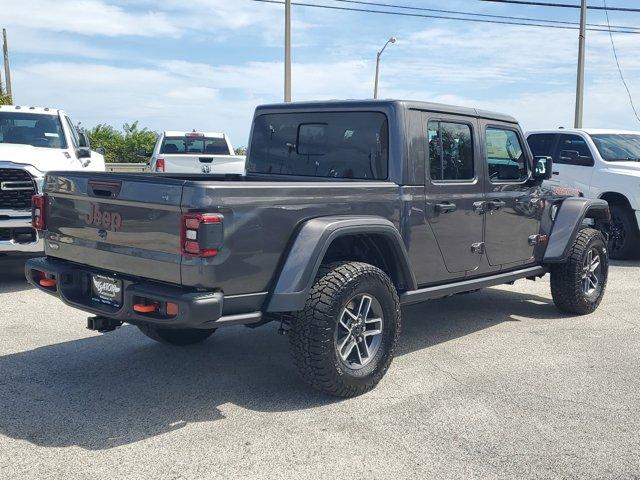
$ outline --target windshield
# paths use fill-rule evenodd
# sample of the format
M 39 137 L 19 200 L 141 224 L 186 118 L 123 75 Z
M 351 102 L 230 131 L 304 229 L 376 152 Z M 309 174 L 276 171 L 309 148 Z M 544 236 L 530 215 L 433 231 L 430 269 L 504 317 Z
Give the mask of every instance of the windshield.
M 231 155 L 226 140 L 222 138 L 196 137 L 165 137 L 160 152 L 164 154 L 200 154 L 223 155 Z
M 11 111 L 7 112 L 0 112 L 0 143 L 31 145 L 35 147 L 40 147 L 58 149 L 65 149 L 67 146 L 60 119 L 57 115 L 47 115 Z
M 607 161 L 640 161 L 640 134 L 595 134 L 591 136 L 602 158 Z

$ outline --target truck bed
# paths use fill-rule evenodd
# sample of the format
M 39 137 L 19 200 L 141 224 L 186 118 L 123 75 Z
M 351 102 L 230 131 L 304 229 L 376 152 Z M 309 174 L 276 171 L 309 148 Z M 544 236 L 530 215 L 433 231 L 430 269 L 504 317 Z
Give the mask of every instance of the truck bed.
M 54 172 L 47 176 L 45 190 L 48 198 L 47 227 L 45 249 L 47 255 L 99 269 L 191 288 L 207 290 L 218 289 L 229 295 L 266 292 L 295 232 L 303 221 L 322 215 L 380 215 L 398 224 L 400 216 L 400 187 L 392 182 L 362 181 L 304 180 L 263 176 L 164 174 L 134 174 L 67 172 Z M 181 215 L 193 212 L 217 213 L 223 216 L 223 246 L 215 257 L 208 258 L 182 255 L 180 242 Z

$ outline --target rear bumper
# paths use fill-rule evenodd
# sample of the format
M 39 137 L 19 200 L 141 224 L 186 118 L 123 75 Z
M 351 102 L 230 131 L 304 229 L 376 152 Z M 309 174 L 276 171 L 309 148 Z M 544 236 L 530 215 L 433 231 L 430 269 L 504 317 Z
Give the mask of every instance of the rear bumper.
M 96 315 L 134 324 L 144 323 L 173 328 L 193 328 L 208 329 L 232 325 L 257 323 L 261 321 L 262 315 L 260 309 L 244 312 L 234 312 L 240 306 L 254 306 L 261 303 L 266 295 L 262 293 L 251 295 L 227 297 L 227 302 L 233 307 L 225 309 L 225 296 L 221 291 L 198 292 L 190 291 L 180 287 L 151 282 L 93 269 L 46 257 L 29 259 L 25 265 L 25 274 L 28 282 L 40 290 L 60 298 L 65 304 Z M 91 275 L 95 273 L 111 276 L 122 280 L 122 306 L 115 307 L 91 300 Z M 139 303 L 142 299 L 163 303 L 171 302 L 178 305 L 178 314 L 174 316 L 167 316 L 157 312 L 145 314 L 133 311 L 134 304 Z M 39 281 L 43 273 L 56 278 L 56 286 L 47 288 L 40 285 Z
M 30 213 L 11 211 L 4 211 L 0 210 L 0 218 L 4 218 L 0 223 L 0 253 L 38 253 L 44 250 L 43 242 L 38 233 L 31 225 L 31 217 Z

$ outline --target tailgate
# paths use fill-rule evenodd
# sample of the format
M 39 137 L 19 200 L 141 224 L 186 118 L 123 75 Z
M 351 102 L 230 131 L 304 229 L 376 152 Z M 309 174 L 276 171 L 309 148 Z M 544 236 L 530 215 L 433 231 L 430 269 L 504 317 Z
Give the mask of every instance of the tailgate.
M 163 154 L 165 165 L 165 172 L 172 173 L 195 173 L 218 174 L 244 174 L 245 157 L 234 155 L 218 155 L 196 154 L 190 155 L 168 154 L 170 155 Z
M 175 179 L 140 175 L 79 172 L 61 172 L 47 175 L 45 189 L 48 199 L 45 251 L 47 255 L 106 270 L 177 284 L 181 283 L 180 222 L 183 181 Z

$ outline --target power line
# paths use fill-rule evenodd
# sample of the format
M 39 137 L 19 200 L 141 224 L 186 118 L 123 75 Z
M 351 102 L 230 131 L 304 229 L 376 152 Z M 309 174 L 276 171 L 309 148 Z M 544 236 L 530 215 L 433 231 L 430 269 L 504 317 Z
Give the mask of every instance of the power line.
M 359 12 L 410 17 L 438 19 L 461 21 L 477 23 L 483 23 L 522 26 L 549 28 L 572 30 L 578 30 L 578 27 L 561 25 L 554 25 L 538 23 L 525 23 L 494 20 L 488 20 L 472 18 L 464 18 L 440 15 L 436 15 L 412 13 L 398 12 L 383 10 L 362 9 L 349 7 L 341 7 L 330 5 L 323 5 L 300 2 L 292 2 L 291 4 L 295 6 L 344 11 Z M 286 3 L 282 0 L 250 0 L 256 2 L 283 5 Z M 640 34 L 640 31 L 622 30 L 611 30 L 617 33 Z M 590 31 L 607 32 L 607 29 L 589 28 Z
M 634 104 L 633 98 L 627 83 L 625 79 L 620 65 L 611 28 L 609 28 L 609 34 L 613 52 L 616 63 L 620 76 L 620 77 L 628 95 L 631 107 L 637 120 L 640 122 L 640 117 L 636 108 Z M 609 12 L 608 12 L 606 0 L 603 0 L 606 17 L 607 24 L 609 24 Z
M 471 16 L 478 17 L 518 20 L 530 22 L 542 22 L 555 24 L 576 25 L 579 23 L 573 22 L 525 17 L 488 14 L 476 13 L 461 11 L 409 6 L 405 5 L 395 5 L 391 4 L 357 0 L 333 0 L 334 2 L 356 4 L 380 7 L 390 7 L 395 9 L 419 11 L 423 11 Z M 634 30 L 638 30 L 639 27 L 634 27 L 618 25 L 612 25 L 611 28 L 618 28 Z M 608 25 L 602 24 L 587 24 L 588 26 L 608 28 Z
M 555 3 L 521 0 L 478 0 L 485 2 L 516 4 L 534 6 L 569 8 L 581 9 L 580 5 L 560 3 Z M 619 11 L 640 13 L 640 9 L 636 8 L 620 7 L 609 7 L 608 11 Z M 587 9 L 600 10 L 606 10 L 605 7 L 593 6 L 588 6 Z

